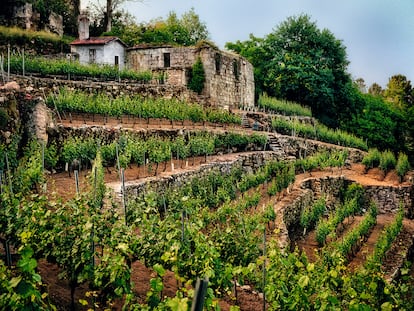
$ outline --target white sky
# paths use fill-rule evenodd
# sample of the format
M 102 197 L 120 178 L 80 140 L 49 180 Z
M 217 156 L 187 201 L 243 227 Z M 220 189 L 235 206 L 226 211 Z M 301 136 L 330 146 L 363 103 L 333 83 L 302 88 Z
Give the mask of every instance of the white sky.
M 124 9 L 133 15 L 138 23 L 145 22 L 158 17 L 166 18 L 169 12 L 175 11 L 179 16 L 193 8 L 200 18 L 202 22 L 206 23 L 212 41 L 222 48 L 226 42 L 231 42 L 247 40 L 250 33 L 258 37 L 264 37 L 288 17 L 304 13 L 310 15 L 320 29 L 327 28 L 334 34 L 336 38 L 342 40 L 344 45 L 347 49 L 347 55 L 350 62 L 349 71 L 354 79 L 362 77 L 368 86 L 375 82 L 385 87 L 390 77 L 396 74 L 404 74 L 414 85 L 414 0 L 242 0 L 144 0 L 142 1 L 128 1 L 123 5 Z

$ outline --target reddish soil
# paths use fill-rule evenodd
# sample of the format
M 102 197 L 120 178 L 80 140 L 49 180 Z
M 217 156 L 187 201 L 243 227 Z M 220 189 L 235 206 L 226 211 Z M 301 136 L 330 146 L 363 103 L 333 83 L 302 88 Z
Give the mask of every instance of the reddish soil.
M 303 180 L 311 177 L 317 178 L 329 175 L 343 175 L 364 185 L 380 184 L 385 185 L 398 185 L 398 179 L 393 172 L 384 177 L 379 170 L 371 170 L 364 175 L 364 166 L 355 164 L 351 169 L 330 169 L 297 175 L 294 187 L 298 187 Z M 43 280 L 48 286 L 51 298 L 63 310 L 67 310 L 70 305 L 70 296 L 69 287 L 66 281 L 58 279 L 58 268 L 42 260 L 39 264 L 39 269 Z M 373 245 L 384 226 L 392 221 L 393 215 L 378 215 L 378 222 L 367 241 L 349 264 L 351 268 L 359 266 L 363 263 L 366 257 L 372 250 Z M 136 261 L 133 266 L 132 280 L 135 286 L 134 291 L 141 302 L 145 301 L 146 294 L 149 288 L 149 282 L 152 272 L 141 263 Z M 55 190 L 58 195 L 67 199 L 75 195 L 75 184 L 73 176 L 69 177 L 67 172 L 51 175 L 48 184 L 49 190 Z M 250 311 L 262 309 L 262 300 L 256 292 L 238 288 L 237 303 L 241 310 Z M 313 232 L 309 232 L 305 237 L 298 242 L 301 248 L 311 259 L 315 257 L 318 248 Z M 154 172 L 149 173 L 148 168 L 134 166 L 125 171 L 125 177 L 126 181 L 153 176 Z M 177 282 L 170 271 L 164 279 L 164 286 L 163 296 L 174 296 L 177 289 Z M 265 206 L 271 201 L 276 201 L 285 196 L 286 191 L 271 198 L 267 193 L 267 187 L 262 186 L 258 187 L 262 193 L 262 198 L 257 207 Z M 190 158 L 188 167 L 180 168 L 182 164 L 173 159 L 175 168 L 174 173 L 180 170 L 191 170 L 205 162 L 204 157 L 197 157 L 193 162 Z M 105 182 L 119 182 L 119 177 L 115 169 L 111 168 L 105 175 Z M 230 160 L 235 158 L 239 154 L 228 154 L 230 155 L 214 156 L 208 157 L 207 162 Z M 221 310 L 229 310 L 230 306 L 236 303 L 234 297 L 227 297 L 220 301 Z M 158 167 L 158 176 L 172 173 L 170 161 L 166 165 L 162 164 Z M 88 172 L 80 172 L 80 191 L 86 191 L 86 176 Z M 76 290 L 76 300 L 83 299 L 88 286 L 84 285 Z M 345 221 L 342 234 L 358 223 L 358 217 L 351 221 Z M 409 228 L 410 232 L 414 232 L 414 222 L 406 220 L 403 228 Z M 393 258 L 389 258 L 387 262 L 394 263 Z M 268 236 L 271 239 L 270 229 Z M 250 212 L 255 212 L 255 207 Z
M 378 170 L 374 169 L 365 174 L 363 165 L 353 165 L 351 169 L 333 169 L 297 175 L 293 188 L 298 187 L 304 179 L 312 177 L 317 178 L 329 175 L 343 175 L 363 185 L 398 185 L 398 179 L 394 172 L 385 176 Z M 202 124 L 184 123 L 179 123 L 171 125 L 171 121 L 159 120 L 150 120 L 149 125 L 146 120 L 136 119 L 122 119 L 122 124 L 117 120 L 100 120 L 97 116 L 85 118 L 78 116 L 72 118 L 72 124 L 67 120 L 62 123 L 68 126 L 95 125 L 101 125 L 105 122 L 106 127 L 115 125 L 137 129 L 154 128 L 178 128 L 189 127 L 201 129 L 207 126 Z M 42 279 L 48 288 L 52 301 L 57 304 L 60 310 L 68 310 L 70 305 L 70 292 L 67 282 L 58 278 L 59 269 L 55 266 L 44 261 L 39 261 L 39 269 Z M 221 310 L 229 310 L 230 306 L 236 304 L 244 311 L 254 311 L 262 309 L 263 301 L 258 294 L 250 290 L 238 288 L 237 293 L 237 304 L 234 297 L 226 297 L 220 301 Z M 49 193 L 54 192 L 64 199 L 72 198 L 76 191 L 74 177 L 69 177 L 67 172 L 50 175 L 48 182 Z M 132 280 L 135 286 L 134 291 L 141 302 L 145 301 L 146 294 L 149 288 L 149 281 L 152 276 L 152 271 L 139 262 L 135 262 L 132 267 Z M 147 167 L 138 167 L 134 166 L 125 170 L 125 182 L 148 177 L 154 175 L 154 169 L 150 174 Z M 174 296 L 177 289 L 177 282 L 170 271 L 164 278 L 164 287 L 163 296 Z M 318 248 L 311 231 L 301 243 L 301 248 L 312 258 Z M 188 167 L 173 159 L 175 173 L 181 170 L 191 170 L 205 162 L 204 157 L 197 157 L 193 162 L 190 158 Z M 368 243 L 360 251 L 350 265 L 358 266 L 372 249 L 372 243 Z M 270 199 L 266 192 L 266 188 L 261 187 L 263 196 L 257 207 L 265 206 L 271 201 L 281 200 L 286 195 L 286 191 Z M 116 183 L 121 179 L 113 167 L 105 175 L 106 183 Z M 172 173 L 171 161 L 165 164 L 161 164 L 158 169 L 158 177 Z M 208 157 L 207 162 L 233 160 L 238 154 L 225 155 Z M 389 217 L 380 217 L 377 225 L 372 234 L 372 241 L 384 225 L 389 222 Z M 80 176 L 80 191 L 87 191 L 86 176 L 89 172 L 81 171 Z M 76 290 L 76 300 L 83 299 L 88 286 L 84 285 Z M 414 223 L 408 222 L 409 232 L 414 232 Z M 207 125 L 211 129 L 223 130 L 223 127 Z M 237 126 L 232 126 L 233 129 L 247 131 Z M 77 309 L 82 310 L 78 302 Z M 119 310 L 119 305 L 113 307 Z M 253 208 L 250 212 L 255 212 Z

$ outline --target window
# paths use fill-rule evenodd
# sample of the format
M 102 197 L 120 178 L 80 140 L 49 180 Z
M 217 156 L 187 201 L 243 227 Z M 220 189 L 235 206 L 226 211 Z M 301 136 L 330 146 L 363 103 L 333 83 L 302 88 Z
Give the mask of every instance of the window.
M 240 65 L 238 61 L 237 60 L 233 60 L 233 70 L 234 76 L 236 80 L 239 80 L 240 76 Z
M 165 68 L 170 67 L 170 53 L 165 53 L 163 54 L 164 58 L 164 66 Z
M 89 63 L 95 63 L 96 61 L 96 50 L 94 49 L 89 49 Z
M 215 64 L 216 74 L 220 74 L 221 64 L 221 54 L 219 53 L 215 53 L 214 60 L 215 58 Z
M 115 67 L 119 68 L 119 56 L 115 56 L 115 58 L 114 63 Z

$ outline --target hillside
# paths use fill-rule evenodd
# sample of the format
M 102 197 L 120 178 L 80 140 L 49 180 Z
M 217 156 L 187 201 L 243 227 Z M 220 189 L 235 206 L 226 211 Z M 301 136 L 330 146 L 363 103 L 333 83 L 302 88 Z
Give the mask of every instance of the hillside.
M 124 302 L 136 307 L 151 304 L 160 310 L 173 303 L 190 304 L 192 296 L 188 290 L 197 277 L 209 276 L 210 291 L 206 303 L 211 307 L 218 303 L 224 311 L 235 305 L 241 310 L 257 310 L 262 308 L 264 295 L 267 309 L 274 310 L 297 304 L 303 308 L 317 303 L 346 308 L 353 304 L 364 304 L 373 308 L 389 303 L 397 308 L 407 302 L 399 284 L 406 284 L 404 262 L 411 259 L 414 229 L 412 171 L 400 182 L 393 169 L 385 174 L 377 168 L 366 171 L 361 162 L 367 151 L 345 146 L 324 142 L 302 135 L 297 121 L 311 125 L 320 140 L 324 138 L 317 130 L 317 122 L 311 118 L 284 117 L 293 128 L 284 127 L 284 132 L 276 131 L 275 120 L 282 117 L 268 112 L 233 110 L 224 114 L 220 122 L 203 119 L 212 114 L 206 110 L 197 110 L 198 119 L 173 119 L 167 114 L 160 118 L 123 114 L 119 116 L 59 109 L 63 101 L 53 87 L 40 89 L 34 83 L 1 90 L 1 103 L 8 115 L 7 129 L 2 128 L 2 143 L 11 146 L 13 137 L 21 137 L 20 145 L 30 136 L 47 139 L 45 147 L 55 146 L 57 162 L 45 174 L 33 148 L 33 160 L 18 157 L 25 167 L 5 174 L 2 180 L 12 179 L 13 189 L 27 189 L 13 195 L 22 199 L 20 204 L 10 197 L 6 184 L 2 185 L 1 239 L 11 244 L 11 262 L 19 268 L 23 256 L 18 247 L 34 247 L 33 257 L 45 286 L 35 285 L 37 289 L 48 293 L 51 302 L 63 310 L 71 309 L 71 287 L 77 309 L 96 303 L 99 309 L 109 306 L 119 310 Z M 320 223 L 327 223 L 349 207 L 354 204 L 352 213 L 340 219 L 322 245 L 315 240 Z M 302 222 L 303 213 L 312 211 L 319 200 L 323 200 L 324 210 L 314 225 Z M 91 91 L 83 106 L 87 105 L 106 84 L 89 83 Z M 341 242 L 350 240 L 353 233 L 358 237 L 348 253 Z M 378 246 L 384 235 L 383 229 L 390 226 L 387 246 Z M 113 88 L 114 98 L 126 96 L 118 93 L 119 88 Z M 38 169 L 46 176 L 46 184 L 36 173 Z M 99 148 L 102 152 L 102 162 L 94 156 Z M 309 259 L 293 251 L 296 245 Z M 20 273 L 17 268 L 10 268 L 11 276 Z M 398 219 L 401 203 L 403 207 L 403 220 Z M 78 174 L 78 185 L 73 175 L 75 169 Z M 1 254 L 5 254 L 8 245 L 4 244 Z M 357 295 L 348 292 L 351 285 Z M 373 264 L 369 255 L 376 253 Z M 108 189 L 98 193 L 98 186 Z M 65 172 L 66 161 L 70 172 Z M 3 154 L 12 150 L 2 149 Z

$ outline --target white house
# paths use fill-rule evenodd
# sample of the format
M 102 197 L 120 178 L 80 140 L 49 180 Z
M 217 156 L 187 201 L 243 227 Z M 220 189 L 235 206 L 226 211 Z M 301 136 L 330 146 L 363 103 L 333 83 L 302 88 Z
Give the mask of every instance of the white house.
M 117 66 L 121 69 L 123 69 L 125 65 L 125 50 L 127 46 L 117 37 L 89 37 L 89 20 L 86 13 L 81 13 L 79 20 L 79 38 L 71 43 L 71 53 L 77 56 L 81 64 L 91 64 L 95 63 L 100 64 L 104 64 Z
M 119 66 L 120 69 L 123 69 L 125 65 L 125 50 L 126 46 L 119 38 L 115 37 L 94 37 L 86 39 L 77 39 L 71 43 L 71 53 L 77 56 L 81 64 L 91 64 L 95 63 L 100 64 L 105 64 Z

